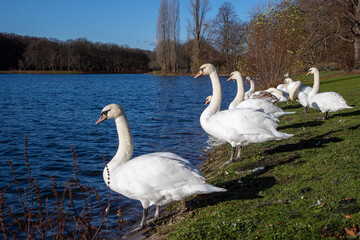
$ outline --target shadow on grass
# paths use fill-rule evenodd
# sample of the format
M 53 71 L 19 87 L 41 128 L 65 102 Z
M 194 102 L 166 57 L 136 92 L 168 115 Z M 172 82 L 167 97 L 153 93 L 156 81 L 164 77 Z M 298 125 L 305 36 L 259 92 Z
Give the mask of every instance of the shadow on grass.
M 359 128 L 360 126 L 360 125 L 357 125 L 353 127 L 350 127 L 347 129 L 351 130 L 355 130 Z
M 323 121 L 313 120 L 315 121 L 311 121 L 303 123 L 299 123 L 283 126 L 278 127 L 277 130 L 281 130 L 291 128 L 309 127 L 314 127 L 323 125 L 324 123 Z
M 302 140 L 301 139 L 299 143 L 281 145 L 269 150 L 264 151 L 267 154 L 274 154 L 278 153 L 291 152 L 299 150 L 310 149 L 315 148 L 319 148 L 324 146 L 324 144 L 340 142 L 344 140 L 337 137 L 326 138 L 327 135 L 337 132 L 342 131 L 340 130 L 336 131 L 334 131 L 308 139 Z
M 282 107 L 280 107 L 284 110 L 295 109 L 300 108 L 303 106 L 300 104 L 294 104 L 288 103 L 290 104 Z
M 340 117 L 355 116 L 359 116 L 360 114 L 360 110 L 355 110 L 357 111 L 346 112 L 342 113 L 332 114 L 328 117 L 330 118 L 336 117 Z
M 229 191 L 226 192 L 209 194 L 207 195 L 200 195 L 186 202 L 186 207 L 192 209 L 204 207 L 217 204 L 220 202 L 225 202 L 233 200 L 241 200 L 261 198 L 263 197 L 259 195 L 259 192 L 264 191 L 274 186 L 277 182 L 275 178 L 267 176 L 263 177 L 260 176 L 278 166 L 288 164 L 296 160 L 298 157 L 297 155 L 293 155 L 284 161 L 263 161 L 254 164 L 259 165 L 260 163 L 262 168 L 258 167 L 252 170 L 246 170 L 243 172 L 250 173 L 243 177 L 233 180 L 227 181 L 217 184 L 217 185 L 225 188 Z M 244 167 L 247 169 L 254 167 L 252 163 Z

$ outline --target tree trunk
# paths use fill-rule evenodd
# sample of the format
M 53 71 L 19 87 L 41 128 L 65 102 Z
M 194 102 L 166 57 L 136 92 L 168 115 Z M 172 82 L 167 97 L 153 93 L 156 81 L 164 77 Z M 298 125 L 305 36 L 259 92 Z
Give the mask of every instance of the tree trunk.
M 353 70 L 360 70 L 360 37 L 356 36 L 354 43 L 354 66 Z

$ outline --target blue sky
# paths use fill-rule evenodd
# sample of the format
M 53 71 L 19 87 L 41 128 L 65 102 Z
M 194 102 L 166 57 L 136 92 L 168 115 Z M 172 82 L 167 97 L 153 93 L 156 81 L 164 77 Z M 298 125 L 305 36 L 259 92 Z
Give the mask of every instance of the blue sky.
M 74 39 L 84 37 L 93 42 L 112 43 L 120 45 L 127 45 L 134 48 L 153 50 L 155 46 L 157 17 L 160 4 L 160 0 L 107 0 L 103 1 L 95 0 L 63 0 L 59 1 L 51 0 L 1 0 L 0 17 L 0 32 L 12 33 L 38 37 L 54 38 L 60 40 Z M 266 0 L 228 0 L 234 7 L 235 11 L 243 22 L 249 20 L 251 11 L 257 6 L 269 2 Z M 180 40 L 185 41 L 187 37 L 186 24 L 190 18 L 188 9 L 190 4 L 190 0 L 179 0 L 180 6 Z M 207 14 L 209 19 L 215 18 L 219 8 L 224 1 L 220 0 L 210 0 L 211 11 Z

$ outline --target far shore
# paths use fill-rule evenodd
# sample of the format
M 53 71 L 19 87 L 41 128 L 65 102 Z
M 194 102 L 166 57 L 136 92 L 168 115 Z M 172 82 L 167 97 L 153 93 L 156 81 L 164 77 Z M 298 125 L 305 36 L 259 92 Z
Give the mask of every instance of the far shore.
M 163 73 L 160 71 L 143 72 L 139 71 L 118 71 L 114 72 L 110 71 L 88 71 L 58 70 L 0 70 L 0 74 L 50 74 L 57 75 L 64 74 L 152 74 L 156 76 L 193 76 L 197 73 L 186 72 L 180 71 L 173 73 Z M 229 76 L 229 73 L 219 73 L 220 76 Z
M 116 72 L 108 71 L 83 71 L 65 70 L 2 70 L 4 71 L 0 71 L 0 74 L 145 74 L 150 72 L 146 72 L 134 71 L 133 72 L 127 71 L 120 71 Z

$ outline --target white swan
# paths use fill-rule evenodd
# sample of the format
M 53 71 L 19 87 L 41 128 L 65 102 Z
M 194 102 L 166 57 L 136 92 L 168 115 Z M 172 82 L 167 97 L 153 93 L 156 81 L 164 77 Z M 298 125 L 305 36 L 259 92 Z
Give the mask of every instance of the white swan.
M 298 84 L 300 82 L 301 84 L 301 88 L 300 90 L 304 92 L 304 93 L 308 95 L 312 89 L 311 87 L 304 85 L 303 85 L 300 81 L 292 81 L 294 80 L 290 78 L 286 78 L 284 81 L 285 84 L 288 92 L 289 94 L 293 88 L 293 87 L 296 83 Z
M 255 85 L 254 81 L 251 77 L 247 77 L 246 80 L 250 82 L 250 87 L 248 91 L 245 94 L 244 98 L 245 100 L 250 99 L 256 99 L 254 98 L 260 99 L 264 99 L 272 103 L 275 103 L 279 101 L 278 98 L 271 93 L 267 91 L 264 90 L 255 92 Z
M 244 90 L 243 79 L 241 73 L 237 71 L 233 71 L 235 72 L 232 72 L 228 80 L 236 80 L 237 84 L 237 94 L 236 96 L 229 106 L 229 109 L 238 108 L 250 108 L 261 111 L 265 113 L 269 114 L 275 118 L 279 118 L 286 115 L 290 114 L 294 114 L 296 112 L 286 112 L 282 110 L 282 109 L 270 102 L 264 99 L 258 98 L 251 99 L 245 100 L 243 101 L 244 94 Z
M 230 160 L 224 163 L 223 166 L 233 161 L 234 161 L 235 148 L 238 146 L 239 150 L 236 158 L 240 158 L 241 152 L 241 147 L 253 143 L 258 143 L 273 140 L 279 140 L 291 137 L 292 135 L 276 131 L 277 124 L 276 119 L 267 114 L 251 109 L 238 109 L 238 108 L 220 111 L 220 108 L 222 100 L 222 90 L 218 74 L 215 68 L 212 64 L 207 63 L 202 65 L 198 73 L 195 78 L 205 75 L 209 75 L 211 80 L 213 92 L 212 96 L 212 100 L 206 109 L 202 113 L 200 117 L 200 122 L 203 129 L 210 135 L 214 137 L 227 142 L 231 144 L 232 150 Z
M 130 160 L 133 152 L 133 142 L 127 118 L 123 109 L 118 104 L 109 104 L 102 110 L 100 119 L 94 124 L 96 125 L 108 119 L 114 118 L 118 134 L 119 142 L 118 149 L 115 155 L 112 159 L 106 166 L 103 172 L 103 178 L 109 188 L 129 198 L 139 200 L 143 207 L 143 216 L 141 221 L 140 228 L 145 227 L 148 208 L 152 205 L 156 205 L 155 220 L 157 220 L 159 215 L 159 206 L 175 201 L 181 200 L 194 194 L 205 194 L 213 192 L 222 192 L 227 190 L 212 185 L 205 182 L 204 177 L 189 161 L 173 153 L 167 152 L 158 152 L 142 155 Z
M 353 108 L 349 106 L 348 106 L 344 98 L 339 94 L 335 92 L 328 92 L 318 93 L 320 85 L 320 81 L 319 70 L 314 67 L 309 69 L 309 72 L 305 75 L 314 74 L 314 82 L 313 87 L 309 94 L 308 95 L 309 106 L 316 109 L 320 110 L 323 114 L 323 119 L 327 119 L 328 115 L 328 112 L 334 112 L 339 111 L 344 109 Z
M 278 100 L 278 102 L 287 102 L 288 100 L 283 91 L 280 90 L 276 88 L 271 87 L 265 90 L 264 91 L 268 92 L 275 96 Z
M 298 102 L 304 107 L 304 113 L 307 113 L 307 109 L 309 105 L 308 96 L 308 95 L 312 89 L 311 87 L 307 86 L 302 84 L 301 81 L 294 81 L 290 78 L 286 78 L 284 81 L 287 87 L 286 86 L 286 90 L 289 94 L 289 98 L 294 101 L 296 100 Z
M 283 92 L 284 95 L 287 100 L 289 99 L 289 94 L 287 90 L 287 84 L 281 84 L 277 85 L 276 89 L 277 89 L 282 92 Z

